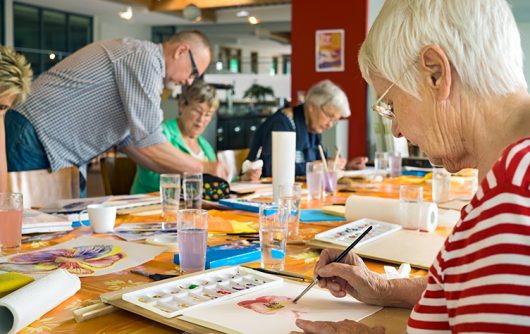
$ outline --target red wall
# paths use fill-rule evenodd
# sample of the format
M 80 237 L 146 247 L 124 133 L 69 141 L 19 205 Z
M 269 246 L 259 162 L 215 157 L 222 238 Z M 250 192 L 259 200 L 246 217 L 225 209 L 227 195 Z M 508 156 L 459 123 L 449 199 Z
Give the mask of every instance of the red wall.
M 348 154 L 350 158 L 366 154 L 367 121 L 366 116 L 366 84 L 362 78 L 358 67 L 357 56 L 359 48 L 367 33 L 367 19 L 368 13 L 367 0 L 292 0 L 292 28 L 291 32 L 292 56 L 292 102 L 297 103 L 297 91 L 307 91 L 313 84 L 321 80 L 328 79 L 340 86 L 346 93 L 348 97 L 352 114 L 349 120 L 349 149 Z M 322 29 L 345 29 L 345 72 L 316 72 L 315 59 L 315 31 Z

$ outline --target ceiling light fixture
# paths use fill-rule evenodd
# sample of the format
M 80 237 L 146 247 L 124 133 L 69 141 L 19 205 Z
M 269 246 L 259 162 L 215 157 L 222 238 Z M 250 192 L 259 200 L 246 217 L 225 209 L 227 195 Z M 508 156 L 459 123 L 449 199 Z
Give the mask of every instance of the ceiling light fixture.
M 127 20 L 131 20 L 133 16 L 132 6 L 128 6 L 125 11 L 121 12 L 118 13 L 120 18 Z
M 202 16 L 201 15 L 201 9 L 195 5 L 193 4 L 189 4 L 184 8 L 182 13 L 184 18 L 185 18 L 195 23 L 201 20 Z
M 56 56 L 54 53 L 50 53 L 49 55 L 49 59 L 52 60 L 53 60 L 57 57 Z
M 259 20 L 254 16 L 249 16 L 248 18 L 248 22 L 253 25 L 255 25 L 259 23 Z
M 245 17 L 249 16 L 249 12 L 245 10 L 242 10 L 236 13 L 237 18 L 238 17 Z

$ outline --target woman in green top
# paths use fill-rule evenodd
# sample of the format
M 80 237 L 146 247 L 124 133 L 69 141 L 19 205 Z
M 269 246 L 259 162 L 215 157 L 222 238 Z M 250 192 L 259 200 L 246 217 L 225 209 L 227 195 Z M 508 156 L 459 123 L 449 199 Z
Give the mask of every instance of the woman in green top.
M 178 101 L 179 105 L 179 111 L 177 119 L 167 121 L 162 124 L 163 133 L 169 142 L 175 147 L 197 159 L 205 161 L 216 161 L 216 155 L 214 150 L 207 140 L 200 136 L 204 131 L 210 122 L 219 104 L 214 88 L 201 80 L 195 80 L 193 84 L 186 89 L 180 96 Z M 131 190 L 132 194 L 155 192 L 159 190 L 159 186 L 160 174 L 138 166 L 136 174 Z

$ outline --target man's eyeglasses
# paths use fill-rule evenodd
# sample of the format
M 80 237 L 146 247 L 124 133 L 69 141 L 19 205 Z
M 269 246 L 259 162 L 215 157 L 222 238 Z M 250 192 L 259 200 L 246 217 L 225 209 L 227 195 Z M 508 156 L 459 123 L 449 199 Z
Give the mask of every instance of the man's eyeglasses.
M 189 55 L 192 69 L 191 73 L 189 77 L 190 79 L 194 79 L 198 77 L 199 75 L 199 71 L 198 69 L 192 53 L 190 49 L 189 51 Z

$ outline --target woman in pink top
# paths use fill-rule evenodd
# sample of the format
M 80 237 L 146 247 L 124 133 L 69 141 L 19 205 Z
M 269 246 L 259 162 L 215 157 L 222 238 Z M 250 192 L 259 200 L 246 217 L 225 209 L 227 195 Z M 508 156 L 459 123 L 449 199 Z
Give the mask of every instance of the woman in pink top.
M 453 173 L 470 166 L 479 170 L 480 187 L 471 201 L 461 212 L 461 218 L 448 238 L 429 271 L 428 277 L 388 280 L 369 270 L 358 256 L 351 253 L 343 263 L 330 263 L 338 253 L 331 250 L 324 250 L 314 272 L 323 277 L 319 284 L 339 298 L 349 295 L 366 303 L 412 309 L 407 328 L 409 333 L 491 332 L 530 333 L 530 98 L 523 72 L 523 57 L 518 29 L 508 3 L 504 0 L 386 0 L 360 51 L 359 64 L 364 77 L 373 87 L 379 97 L 372 109 L 392 122 L 392 132 L 395 137 L 403 136 L 420 147 L 434 164 L 443 166 Z M 296 323 L 305 333 L 385 333 L 384 325 L 372 328 L 350 320 L 339 322 L 312 322 L 299 319 Z
M 0 45 L 0 192 L 7 192 L 7 165 L 6 158 L 5 137 L 4 118 L 5 114 L 10 107 L 23 101 L 29 92 L 32 76 L 32 72 L 28 63 L 25 58 L 8 47 Z

